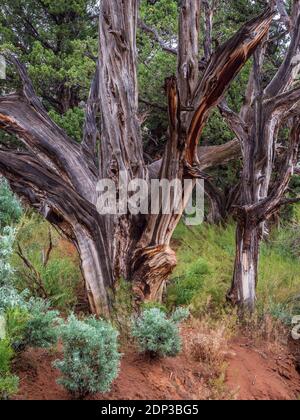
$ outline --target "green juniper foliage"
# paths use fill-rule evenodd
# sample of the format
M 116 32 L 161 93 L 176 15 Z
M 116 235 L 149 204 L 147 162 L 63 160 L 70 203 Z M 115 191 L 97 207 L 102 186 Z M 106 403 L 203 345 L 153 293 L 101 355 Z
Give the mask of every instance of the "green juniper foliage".
M 80 141 L 82 134 L 83 113 L 81 102 L 86 100 L 90 86 L 90 81 L 94 74 L 96 65 L 92 57 L 97 55 L 97 23 L 97 2 L 90 0 L 74 0 L 70 1 L 60 0 L 25 0 L 7 0 L 0 5 L 0 48 L 15 52 L 23 63 L 27 65 L 30 77 L 39 96 L 52 117 L 66 129 L 67 133 L 75 139 Z M 19 81 L 12 69 L 8 67 L 9 80 L 12 88 L 19 85 Z
M 89 394 L 102 393 L 109 391 L 112 383 L 118 375 L 121 355 L 118 350 L 118 332 L 107 322 L 93 318 L 89 318 L 84 321 L 80 321 L 72 314 L 66 323 L 62 325 L 59 329 L 64 348 L 64 356 L 63 360 L 55 362 L 55 366 L 61 371 L 62 377 L 59 381 L 67 390 L 76 396 L 83 397 Z
M 143 312 L 142 315 L 133 321 L 132 332 L 133 337 L 136 339 L 141 353 L 149 354 L 152 357 L 175 357 L 181 352 L 181 339 L 178 324 L 188 317 L 188 311 L 184 310 L 178 310 L 169 319 L 166 314 L 166 313 L 157 308 L 152 308 Z

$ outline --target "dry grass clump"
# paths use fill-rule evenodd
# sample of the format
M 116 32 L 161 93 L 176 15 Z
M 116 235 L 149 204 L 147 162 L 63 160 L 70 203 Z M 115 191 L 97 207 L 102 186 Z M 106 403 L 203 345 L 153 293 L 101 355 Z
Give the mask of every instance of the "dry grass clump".
M 188 331 L 185 335 L 185 353 L 195 361 L 199 363 L 199 367 L 204 380 L 209 391 L 209 399 L 214 400 L 223 400 L 234 399 L 235 397 L 228 389 L 226 385 L 226 374 L 228 366 L 226 359 L 229 354 L 230 356 L 229 341 L 233 335 L 233 331 L 232 326 L 229 320 L 212 323 L 208 318 L 203 320 L 192 319 L 190 323 Z
M 241 332 L 250 339 L 258 346 L 265 346 L 266 350 L 271 351 L 276 354 L 281 354 L 282 348 L 287 346 L 290 333 L 286 325 L 280 320 L 275 318 L 268 314 L 263 315 L 265 316 L 260 316 L 256 315 L 241 323 L 240 328 Z
M 226 353 L 228 349 L 228 344 L 227 340 L 225 336 L 225 328 L 222 324 L 217 330 L 212 330 L 208 332 L 200 332 L 191 337 L 190 345 L 190 353 L 192 357 L 195 361 L 207 364 L 215 368 L 223 364 Z

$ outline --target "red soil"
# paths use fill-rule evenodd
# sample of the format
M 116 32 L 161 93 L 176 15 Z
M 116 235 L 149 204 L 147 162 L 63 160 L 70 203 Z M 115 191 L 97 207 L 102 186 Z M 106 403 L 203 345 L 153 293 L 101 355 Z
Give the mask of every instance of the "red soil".
M 300 395 L 300 376 L 296 369 L 296 361 L 294 356 L 290 354 L 287 349 L 282 349 L 280 355 L 271 353 L 261 348 L 256 348 L 245 342 L 243 343 L 237 342 L 232 344 L 232 348 L 234 355 L 229 362 L 229 367 L 227 373 L 227 383 L 231 389 L 238 389 L 238 398 L 242 400 L 285 400 L 298 399 Z
M 92 398 L 99 400 L 185 400 L 210 399 L 210 394 L 207 384 L 208 378 L 200 364 L 193 361 L 185 354 L 173 359 L 167 359 L 160 361 L 150 361 L 132 352 L 124 356 L 119 377 L 114 384 L 111 392 L 105 395 L 99 395 Z M 295 358 L 286 350 L 282 351 L 281 356 L 277 356 L 260 348 L 253 346 L 244 340 L 237 340 L 231 344 L 228 360 L 228 366 L 226 383 L 235 398 L 245 400 L 289 400 L 298 399 L 300 394 L 300 376 L 296 369 Z M 60 373 L 52 367 L 52 362 L 61 356 L 60 354 L 52 355 L 42 350 L 30 350 L 20 356 L 15 365 L 15 372 L 20 376 L 20 392 L 14 399 L 21 400 L 62 400 L 71 399 L 70 395 L 61 387 L 55 383 Z

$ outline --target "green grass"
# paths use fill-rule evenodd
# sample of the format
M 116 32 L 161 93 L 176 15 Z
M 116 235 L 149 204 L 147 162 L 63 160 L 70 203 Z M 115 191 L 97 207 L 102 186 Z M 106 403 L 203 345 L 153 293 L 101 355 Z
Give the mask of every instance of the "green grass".
M 17 228 L 17 233 L 16 244 L 19 243 L 25 256 L 39 274 L 46 294 L 40 290 L 39 284 L 34 282 L 31 278 L 36 278 L 35 274 L 26 265 L 15 252 L 12 259 L 12 264 L 15 269 L 16 284 L 19 290 L 29 289 L 34 297 L 47 297 L 50 301 L 52 305 L 60 310 L 72 310 L 77 302 L 77 292 L 79 285 L 82 280 L 78 255 L 70 246 L 67 242 L 62 242 L 62 239 L 58 232 L 39 216 L 34 213 L 29 213 L 23 217 Z M 50 230 L 52 239 L 53 247 L 48 263 L 45 267 L 43 260 L 49 247 L 49 231 Z
M 179 305 L 190 305 L 194 313 L 200 315 L 208 311 L 212 313 L 223 311 L 226 303 L 226 294 L 231 284 L 235 254 L 235 226 L 233 222 L 226 227 L 216 226 L 204 224 L 198 227 L 188 228 L 183 223 L 179 225 L 174 237 L 173 246 L 177 248 L 178 265 L 172 277 L 167 294 L 167 304 L 169 308 Z M 261 249 L 259 272 L 258 297 L 258 310 L 264 312 L 271 312 L 284 318 L 288 313 L 300 311 L 300 229 L 291 224 L 278 229 L 274 229 L 267 242 L 263 243 Z

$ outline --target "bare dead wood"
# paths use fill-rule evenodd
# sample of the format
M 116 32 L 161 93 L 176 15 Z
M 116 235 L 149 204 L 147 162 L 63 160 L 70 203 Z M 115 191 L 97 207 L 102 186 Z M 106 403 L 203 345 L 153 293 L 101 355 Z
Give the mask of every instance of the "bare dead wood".
M 95 162 L 97 153 L 97 143 L 100 139 L 100 129 L 99 125 L 101 108 L 100 110 L 99 79 L 99 64 L 97 59 L 97 66 L 94 78 L 93 79 L 86 107 L 85 116 L 84 132 L 83 136 L 82 147 L 83 151 L 86 153 L 88 158 Z
M 191 117 L 188 134 L 186 159 L 191 166 L 195 159 L 195 155 L 199 139 L 210 110 L 220 102 L 231 81 L 236 75 L 256 49 L 268 32 L 270 24 L 274 15 L 273 11 L 269 9 L 262 15 L 248 23 L 230 40 L 224 45 L 220 47 L 212 57 L 203 76 L 194 93 L 192 104 L 195 110 Z
M 287 11 L 286 6 L 284 0 L 276 0 L 277 9 L 278 9 L 280 16 L 281 19 L 284 24 L 287 28 L 289 31 L 291 28 L 292 24 L 291 19 Z
M 110 302 L 110 291 L 113 286 L 113 275 L 107 249 L 109 249 L 109 239 L 105 233 L 105 225 L 94 205 L 84 199 L 60 177 L 54 173 L 29 154 L 0 150 L 0 171 L 9 181 L 14 192 L 24 199 L 29 204 L 36 209 L 52 224 L 58 227 L 76 246 L 82 260 L 84 275 L 86 281 L 92 308 L 96 314 L 102 313 L 109 314 Z
M 202 0 L 202 4 L 205 12 L 205 23 L 204 44 L 204 54 L 207 61 L 209 60 L 212 54 L 213 50 L 213 41 L 212 37 L 213 27 L 214 4 L 214 0 L 210 1 L 211 0 Z
M 26 148 L 39 157 L 39 160 L 64 179 L 67 183 L 72 185 L 91 201 L 95 200 L 94 190 L 95 190 L 96 179 L 88 164 L 82 156 L 79 146 L 62 133 L 62 131 L 44 118 L 44 114 L 31 107 L 27 100 L 18 95 L 10 95 L 5 97 L 0 97 L 0 128 L 10 133 L 18 136 L 24 144 Z
M 167 80 L 166 87 L 169 115 L 169 138 L 160 169 L 160 179 L 184 179 L 184 177 L 195 178 L 195 173 L 199 174 L 199 162 L 195 154 L 202 130 L 212 108 L 220 102 L 222 97 L 230 83 L 265 36 L 274 13 L 269 10 L 249 23 L 228 42 L 218 50 L 212 58 L 201 81 L 196 83 L 194 89 L 191 88 L 198 72 L 197 64 L 199 28 L 195 23 L 199 18 L 200 4 L 191 0 L 184 0 L 182 4 L 179 28 L 179 43 L 181 47 L 178 58 L 177 78 L 173 77 Z M 166 279 L 170 274 L 176 264 L 175 254 L 171 250 L 169 245 L 173 233 L 181 217 L 173 211 L 168 215 L 152 215 L 148 217 L 146 228 L 140 240 L 133 260 L 135 293 L 138 299 L 154 299 L 162 296 Z M 152 266 L 152 270 L 144 271 L 144 267 Z M 164 261 L 163 267 L 157 265 L 160 261 Z M 182 211 L 186 205 L 182 202 Z M 193 22 L 193 27 L 186 22 Z
M 240 141 L 242 143 L 245 138 L 247 137 L 248 133 L 248 128 L 245 122 L 240 115 L 239 115 L 231 110 L 228 105 L 226 101 L 224 99 L 219 105 L 219 109 L 221 113 L 221 114 L 226 121 L 231 130 L 232 130 Z

